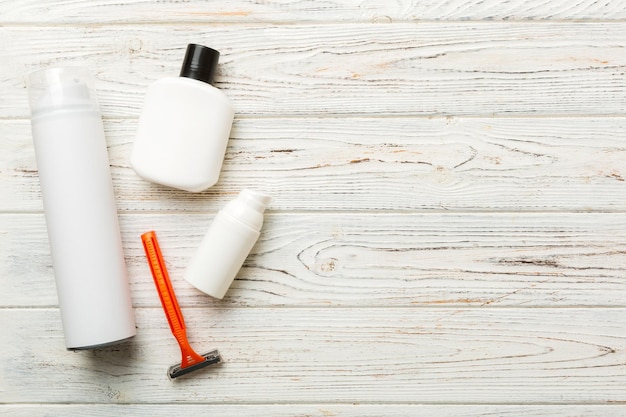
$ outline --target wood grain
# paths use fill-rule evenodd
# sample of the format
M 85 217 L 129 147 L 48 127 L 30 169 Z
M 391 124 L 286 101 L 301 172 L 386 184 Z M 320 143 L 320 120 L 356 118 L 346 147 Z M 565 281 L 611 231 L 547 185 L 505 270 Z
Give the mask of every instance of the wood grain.
M 2 60 L 13 64 L 0 66 L 0 117 L 28 117 L 25 85 L 28 72 L 49 66 L 83 65 L 93 69 L 98 79 L 99 96 L 105 117 L 134 117 L 138 115 L 146 88 L 152 81 L 177 74 L 188 42 L 207 43 L 223 53 L 216 84 L 230 97 L 238 114 L 259 116 L 274 115 L 295 115 L 307 117 L 318 115 L 468 115 L 472 116 L 511 115 L 623 115 L 626 110 L 626 88 L 624 84 L 626 22 L 576 23 L 456 23 L 433 23 L 290 25 L 125 25 L 14 27 L 0 27 L 0 48 L 3 52 Z
M 106 120 L 105 125 L 118 205 L 120 212 L 216 212 L 239 190 L 248 187 L 263 189 L 274 197 L 272 204 L 274 210 L 447 211 L 622 211 L 626 210 L 626 118 L 551 119 L 519 118 L 400 118 L 382 119 L 360 118 L 237 119 L 233 129 L 220 181 L 206 192 L 194 194 L 153 185 L 139 178 L 128 165 L 137 120 Z M 28 120 L 0 121 L 0 137 L 4 138 L 4 151 L 0 154 L 0 211 L 42 211 L 38 174 Z
M 45 417 L 75 415 L 88 415 L 94 417 L 108 417 L 112 415 L 135 416 L 166 417 L 181 415 L 214 415 L 222 417 L 240 417 L 244 416 L 265 417 L 388 417 L 425 416 L 452 417 L 501 416 L 556 417 L 571 416 L 600 417 L 622 417 L 626 411 L 626 405 L 561 405 L 557 407 L 546 405 L 444 405 L 387 404 L 381 405 L 359 404 L 321 404 L 297 404 L 267 405 L 263 404 L 245 405 L 221 405 L 209 404 L 205 405 L 171 404 L 146 405 L 142 404 L 127 405 L 123 404 L 57 405 L 0 405 L 0 415 L 15 417 Z
M 598 1 L 590 0 L 575 2 L 564 0 L 551 1 L 545 0 L 515 0 L 504 2 L 493 0 L 426 0 L 372 1 L 360 0 L 312 2 L 288 2 L 272 1 L 254 2 L 242 0 L 234 0 L 227 3 L 216 0 L 197 2 L 165 2 L 157 0 L 134 0 L 121 2 L 113 0 L 89 0 L 77 2 L 61 2 L 57 0 L 2 0 L 0 4 L 0 23 L 65 23 L 69 24 L 94 23 L 148 23 L 156 21 L 205 23 L 298 22 L 326 22 L 330 21 L 391 23 L 399 21 L 448 20 L 558 20 L 591 19 L 613 20 L 626 19 L 626 4 L 621 0 Z
M 138 236 L 149 230 L 156 230 L 182 306 L 404 306 L 559 307 L 582 306 L 623 306 L 626 295 L 626 219 L 623 214 L 504 213 L 496 214 L 334 214 L 274 213 L 267 216 L 264 232 L 223 302 L 214 300 L 193 288 L 181 278 L 212 218 L 210 214 L 121 216 L 125 252 L 130 275 L 133 300 L 136 306 L 159 307 L 159 303 Z M 43 216 L 38 214 L 4 214 L 0 219 L 3 246 L 0 252 L 0 306 L 56 306 L 56 293 Z
M 0 392 L 0 401 L 39 403 L 190 403 L 194 404 L 319 403 L 448 403 L 479 404 L 492 403 L 581 404 L 613 401 L 620 403 L 626 402 L 626 309 L 620 309 L 472 309 L 402 308 L 282 308 L 272 309 L 237 308 L 233 309 L 187 308 L 184 313 L 192 344 L 200 350 L 219 348 L 226 360 L 223 365 L 172 384 L 165 375 L 167 367 L 181 358 L 161 309 L 136 309 L 138 336 L 133 342 L 107 350 L 77 353 L 65 352 L 57 311 L 53 309 L 0 309 L 0 322 L 7 336 L 0 340 L 0 348 L 7 364 Z
M 307 416 L 626 416 L 626 157 L 626 0 L 504 0 L 289 1 L 145 0 L 0 0 L 0 325 L 0 416 L 128 415 Z M 139 336 L 130 343 L 104 350 L 76 353 L 65 352 L 29 125 L 26 84 L 30 71 L 59 65 L 83 65 L 93 70 L 102 107 Z M 159 79 L 178 74 L 185 47 L 190 42 L 204 43 L 222 51 L 216 85 L 232 99 L 237 115 L 219 184 L 204 193 L 192 194 L 149 184 L 136 176 L 127 162 L 147 85 Z M 275 197 L 260 239 L 224 300 L 214 300 L 192 288 L 180 277 L 216 211 L 245 186 L 265 190 Z M 201 351 L 219 347 L 225 359 L 224 365 L 172 383 L 164 376 L 168 366 L 180 360 L 149 273 L 138 235 L 156 229 L 184 313 L 192 345 Z

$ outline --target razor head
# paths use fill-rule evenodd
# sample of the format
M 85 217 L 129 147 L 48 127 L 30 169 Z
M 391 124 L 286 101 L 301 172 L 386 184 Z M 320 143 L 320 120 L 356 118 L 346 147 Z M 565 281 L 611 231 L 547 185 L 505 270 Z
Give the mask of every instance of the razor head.
M 218 350 L 214 350 L 204 354 L 200 356 L 204 357 L 204 361 L 191 365 L 185 368 L 181 368 L 181 363 L 176 364 L 171 366 L 168 370 L 168 376 L 170 380 L 190 373 L 195 371 L 206 367 L 210 365 L 221 363 L 222 359 L 220 354 Z

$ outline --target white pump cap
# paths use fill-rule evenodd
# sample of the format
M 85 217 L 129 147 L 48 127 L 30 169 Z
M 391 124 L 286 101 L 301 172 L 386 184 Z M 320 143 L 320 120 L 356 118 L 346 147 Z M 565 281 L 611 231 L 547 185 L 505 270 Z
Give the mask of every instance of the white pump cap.
M 270 196 L 255 190 L 245 189 L 240 192 L 237 198 L 229 202 L 222 210 L 223 212 L 227 213 L 256 231 L 260 232 L 263 222 L 263 214 L 267 206 L 271 200 Z
M 185 279 L 194 286 L 205 293 L 219 299 L 223 298 L 233 281 L 259 236 L 263 221 L 263 214 L 272 197 L 260 192 L 246 189 L 239 194 L 237 198 L 231 201 L 217 214 L 184 275 Z

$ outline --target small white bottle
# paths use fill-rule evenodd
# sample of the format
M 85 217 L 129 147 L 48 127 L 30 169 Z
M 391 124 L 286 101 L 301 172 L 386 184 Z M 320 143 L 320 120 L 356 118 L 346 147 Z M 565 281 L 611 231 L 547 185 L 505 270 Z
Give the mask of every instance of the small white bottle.
M 223 298 L 258 238 L 263 224 L 263 214 L 272 197 L 256 191 L 244 189 L 238 196 L 218 212 L 184 274 L 184 278 L 191 284 L 208 295 L 219 299 Z
M 103 126 L 95 94 L 94 81 L 86 69 L 80 68 L 56 68 L 32 73 L 29 78 L 29 94 L 32 117 L 31 121 L 33 140 L 40 180 L 46 221 L 67 350 L 77 350 L 107 346 L 133 337 L 136 333 L 127 274 L 122 245 Z
M 148 89 L 141 115 L 130 161 L 133 168 L 140 177 L 155 183 L 192 192 L 200 192 L 215 184 L 219 178 L 234 116 L 234 110 L 225 94 L 211 85 L 219 57 L 219 51 L 200 45 L 189 43 L 179 77 L 169 77 L 154 82 Z

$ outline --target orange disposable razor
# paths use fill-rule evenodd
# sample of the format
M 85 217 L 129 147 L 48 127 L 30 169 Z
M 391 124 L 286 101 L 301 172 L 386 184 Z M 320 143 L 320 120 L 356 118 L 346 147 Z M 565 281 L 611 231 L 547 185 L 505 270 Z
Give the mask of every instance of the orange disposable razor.
M 171 366 L 168 371 L 168 376 L 170 380 L 213 364 L 221 363 L 221 357 L 217 349 L 201 355 L 195 352 L 191 347 L 188 341 L 183 317 L 179 306 L 166 268 L 158 242 L 154 230 L 141 235 L 142 241 L 155 284 L 157 288 L 160 300 L 164 310 L 172 332 L 180 347 L 182 355 L 182 359 L 181 363 Z

